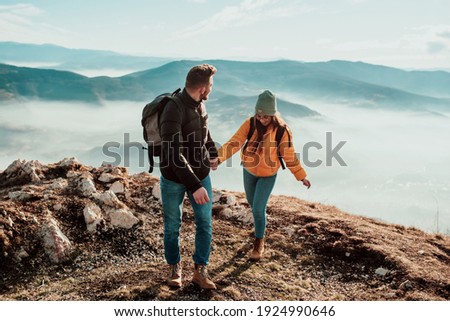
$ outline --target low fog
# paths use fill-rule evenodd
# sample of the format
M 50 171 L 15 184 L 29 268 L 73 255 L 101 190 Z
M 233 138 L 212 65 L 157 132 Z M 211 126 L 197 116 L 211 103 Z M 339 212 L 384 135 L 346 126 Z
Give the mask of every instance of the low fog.
M 347 212 L 375 218 L 388 222 L 417 227 L 430 232 L 450 233 L 450 172 L 447 167 L 450 162 L 450 152 L 447 141 L 450 136 L 450 114 L 414 113 L 356 109 L 340 105 L 325 104 L 314 101 L 307 101 L 292 97 L 282 97 L 296 103 L 304 104 L 322 114 L 322 118 L 286 118 L 294 134 L 294 143 L 313 186 L 309 191 L 301 185 L 288 170 L 279 171 L 274 194 L 292 195 L 306 200 L 333 205 Z M 76 156 L 81 162 L 98 167 L 103 161 L 110 162 L 120 161 L 120 166 L 127 166 L 131 173 L 146 171 L 148 167 L 146 153 L 139 148 L 143 142 L 140 118 L 143 104 L 132 102 L 105 102 L 100 105 L 91 105 L 80 103 L 30 101 L 23 103 L 3 103 L 0 107 L 0 169 L 4 170 L 15 159 L 38 160 L 44 163 L 54 163 L 66 157 Z M 230 161 L 211 175 L 216 188 L 243 191 L 242 172 L 238 153 Z M 226 119 L 217 119 L 211 106 L 209 119 L 213 137 L 218 143 L 222 143 L 232 135 L 237 128 L 230 128 Z M 345 142 L 338 153 L 347 166 L 333 159 L 331 165 L 326 163 L 327 143 L 332 150 L 341 142 Z M 321 160 L 321 166 L 305 166 Z M 253 112 L 253 106 L 248 106 L 248 116 Z M 306 153 L 303 148 L 312 145 Z M 109 151 L 104 154 L 105 145 Z M 327 142 L 327 134 L 332 140 Z M 154 175 L 159 175 L 157 168 Z M 317 149 L 319 143 L 323 148 Z M 130 157 L 124 157 L 129 152 Z

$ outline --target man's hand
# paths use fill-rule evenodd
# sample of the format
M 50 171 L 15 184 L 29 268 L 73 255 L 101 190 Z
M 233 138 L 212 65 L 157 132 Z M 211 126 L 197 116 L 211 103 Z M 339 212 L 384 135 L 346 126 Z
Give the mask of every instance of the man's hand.
M 208 203 L 210 200 L 207 192 L 205 188 L 204 187 L 200 187 L 202 188 L 197 189 L 193 194 L 194 199 L 197 204 L 202 205 Z
M 219 164 L 219 160 L 216 156 L 216 158 L 210 159 L 210 168 L 213 170 L 217 170 Z
M 304 186 L 305 186 L 309 189 L 311 186 L 311 182 L 307 179 L 306 178 L 302 180 Z

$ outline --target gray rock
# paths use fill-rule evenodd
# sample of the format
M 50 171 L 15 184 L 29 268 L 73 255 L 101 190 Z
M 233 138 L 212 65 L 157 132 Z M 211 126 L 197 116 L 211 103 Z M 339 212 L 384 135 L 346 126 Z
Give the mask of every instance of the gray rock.
M 100 194 L 99 200 L 102 204 L 113 208 L 117 208 L 119 209 L 124 208 L 126 207 L 124 203 L 119 200 L 113 191 L 109 190 Z
M 122 228 L 129 229 L 139 222 L 139 219 L 135 217 L 129 208 L 116 209 L 110 208 L 112 209 L 107 209 L 106 212 L 110 219 L 110 222 L 112 226 Z
M 378 276 L 383 276 L 387 275 L 388 272 L 389 274 L 389 270 L 385 269 L 381 267 L 380 267 L 375 270 L 375 274 L 380 275 Z
M 251 210 L 246 208 L 237 207 L 233 208 L 228 207 L 223 210 L 222 214 L 226 217 L 228 218 L 232 218 L 236 219 L 246 225 L 252 224 L 253 220 L 253 216 Z
M 68 260 L 73 248 L 72 244 L 68 238 L 64 235 L 58 226 L 56 221 L 53 219 L 49 219 L 42 227 L 40 232 L 43 244 L 44 249 L 51 262 L 56 263 L 61 263 Z
M 230 218 L 234 217 L 234 215 L 233 211 L 229 208 L 225 208 L 222 212 L 222 216 L 223 214 L 226 218 Z
M 237 200 L 236 200 L 235 196 L 231 195 L 226 195 L 226 204 L 230 206 L 236 205 L 237 204 Z
M 58 163 L 57 164 L 61 167 L 72 167 L 76 165 L 81 165 L 78 160 L 74 157 L 69 157 L 71 158 L 65 158 Z
M 79 173 L 76 171 L 70 170 L 66 173 L 66 177 L 70 179 L 70 178 L 74 178 L 79 176 Z
M 154 197 L 159 200 L 161 200 L 161 194 L 160 185 L 159 183 L 155 183 L 152 189 L 152 193 L 153 197 Z
M 91 233 L 95 233 L 98 225 L 103 224 L 104 220 L 101 209 L 95 204 L 93 203 L 88 203 L 85 207 L 83 211 L 83 213 L 87 229 L 87 231 Z
M 100 181 L 106 183 L 108 183 L 116 179 L 117 179 L 117 177 L 109 173 L 104 172 L 100 175 L 99 180 Z
M 212 202 L 215 203 L 221 202 L 220 201 L 220 200 L 223 194 L 221 193 L 223 192 L 217 191 L 213 191 L 213 198 Z
M 8 193 L 8 197 L 13 200 L 18 201 L 26 201 L 36 196 L 35 195 L 33 192 L 28 192 L 20 190 L 21 191 L 16 191 L 10 192 Z
M 55 189 L 63 189 L 67 187 L 68 185 L 68 183 L 66 179 L 62 178 L 56 178 L 58 179 L 54 180 L 50 186 L 50 188 Z
M 89 174 L 83 173 L 79 178 L 78 185 L 77 187 L 81 195 L 88 197 L 95 195 L 97 192 L 95 185 L 92 178 Z
M 408 291 L 413 289 L 414 287 L 412 282 L 408 280 L 407 280 L 403 282 L 399 285 L 399 289 L 400 289 L 404 291 Z
M 21 167 L 24 162 L 24 161 L 18 159 L 14 161 L 13 161 L 4 171 L 7 176 L 8 177 L 17 172 L 21 170 Z
M 19 251 L 16 253 L 16 257 L 20 260 L 24 259 L 29 257 L 29 255 L 22 246 Z
M 284 233 L 290 237 L 292 237 L 296 234 L 296 230 L 294 228 L 290 227 L 285 227 L 282 229 Z
M 6 168 L 5 172 L 8 179 L 14 177 L 28 176 L 32 182 L 38 182 L 45 176 L 39 175 L 42 171 L 43 166 L 40 162 L 36 160 L 30 161 L 25 161 L 18 159 L 12 163 Z
M 128 171 L 127 168 L 121 167 L 113 167 L 111 170 L 111 174 L 116 177 L 123 177 L 124 173 L 126 175 L 128 175 Z
M 119 181 L 116 181 L 111 185 L 110 190 L 116 194 L 124 194 L 125 192 L 125 187 L 123 183 Z

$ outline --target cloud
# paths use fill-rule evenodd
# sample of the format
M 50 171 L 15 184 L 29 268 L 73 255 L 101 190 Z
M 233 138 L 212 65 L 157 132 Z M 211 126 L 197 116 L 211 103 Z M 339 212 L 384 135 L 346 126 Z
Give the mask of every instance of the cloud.
M 345 3 L 352 5 L 357 5 L 363 3 L 368 2 L 368 0 L 346 0 Z
M 31 25 L 32 23 L 29 17 L 33 17 L 41 15 L 44 11 L 32 5 L 26 4 L 18 4 L 16 5 L 7 5 L 9 6 L 1 5 L 0 8 L 0 26 L 6 26 L 19 27 L 22 25 Z
M 446 44 L 445 44 L 441 42 L 430 42 L 429 44 L 428 42 L 428 47 L 427 51 L 432 54 L 441 52 L 447 48 Z
M 0 15 L 7 13 L 18 16 L 36 16 L 42 14 L 44 11 L 41 9 L 30 4 L 18 4 L 14 5 L 0 5 Z
M 450 40 L 450 30 L 449 31 L 445 31 L 437 34 L 439 37 L 446 38 L 444 39 Z
M 450 42 L 447 40 L 450 40 L 450 26 L 446 25 L 425 25 L 427 26 L 422 26 L 416 29 L 414 34 L 412 34 L 406 38 L 412 46 L 413 43 L 420 47 L 420 49 L 434 55 L 439 54 L 448 54 L 450 47 Z
M 230 27 L 242 26 L 252 24 L 261 21 L 277 18 L 281 18 L 294 15 L 300 12 L 305 12 L 312 9 L 310 7 L 298 5 L 295 1 L 290 3 L 286 1 L 281 2 L 280 0 L 273 1 L 265 0 L 244 0 L 239 5 L 233 6 L 226 6 L 218 12 L 206 19 L 177 33 L 176 37 L 185 39 L 194 37 L 200 34 L 204 34 L 206 32 L 218 31 Z
M 11 41 L 35 43 L 54 42 L 58 40 L 63 41 L 67 38 L 68 31 L 44 22 L 40 18 L 45 12 L 44 10 L 31 4 L 17 4 L 15 5 L 0 5 L 0 30 L 3 30 L 0 34 L 0 41 Z
M 340 42 L 328 39 L 320 39 L 315 42 L 319 45 L 325 46 L 337 51 L 356 51 L 379 50 L 393 50 L 414 52 L 418 54 L 425 52 L 432 53 L 437 53 L 443 51 L 449 47 L 442 38 L 450 40 L 450 26 L 437 25 L 439 26 L 423 26 L 409 29 L 402 36 L 397 39 L 389 40 L 368 40 L 356 41 Z

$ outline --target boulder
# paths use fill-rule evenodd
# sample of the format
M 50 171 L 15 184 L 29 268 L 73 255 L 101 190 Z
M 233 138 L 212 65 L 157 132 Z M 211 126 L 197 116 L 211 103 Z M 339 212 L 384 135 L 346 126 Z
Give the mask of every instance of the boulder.
M 51 189 L 63 189 L 67 187 L 68 185 L 68 183 L 66 179 L 62 178 L 56 178 L 58 179 L 54 180 L 50 186 Z
M 126 206 L 126 205 L 118 199 L 114 192 L 110 190 L 109 190 L 100 194 L 99 200 L 102 204 L 107 206 L 110 207 L 119 209 L 127 207 Z
M 135 224 L 139 223 L 139 219 L 134 216 L 130 209 L 126 207 L 126 208 L 119 209 L 109 208 L 111 209 L 106 209 L 106 212 L 110 219 L 110 222 L 112 226 L 121 228 L 128 229 L 132 228 Z
M 380 267 L 375 270 L 375 274 L 380 275 L 378 276 L 383 276 L 388 275 L 386 274 L 390 271 L 384 268 Z
M 81 165 L 78 160 L 74 157 L 68 157 L 70 158 L 65 158 L 58 163 L 57 164 L 58 166 L 63 167 L 70 167 L 79 166 Z
M 8 196 L 11 200 L 20 201 L 26 201 L 31 199 L 36 196 L 35 195 L 33 192 L 29 192 L 21 190 L 19 191 L 8 192 Z
M 103 224 L 104 220 L 101 209 L 95 204 L 91 202 L 84 207 L 83 213 L 88 233 L 95 233 L 98 225 Z
M 41 180 L 44 176 L 42 174 L 43 165 L 39 161 L 35 160 L 31 161 L 26 161 L 18 159 L 16 160 L 7 167 L 5 171 L 7 178 L 20 177 L 29 177 L 31 182 L 37 182 Z
M 237 204 L 237 200 L 236 200 L 235 196 L 231 195 L 226 195 L 225 205 L 226 203 L 229 206 L 233 206 Z
M 109 173 L 105 172 L 103 172 L 98 179 L 99 179 L 99 181 L 106 183 L 108 183 L 114 180 L 118 179 L 119 178 Z
M 59 264 L 68 260 L 73 250 L 72 244 L 68 238 L 64 235 L 58 226 L 57 222 L 51 218 L 41 227 L 40 233 L 44 249 L 51 262 Z
M 213 198 L 212 202 L 215 203 L 219 203 L 222 196 L 222 192 L 221 191 L 217 191 L 213 190 Z
M 152 196 L 159 200 L 161 200 L 162 196 L 161 195 L 160 185 L 159 183 L 155 183 L 152 189 Z
M 124 194 L 125 192 L 125 187 L 123 183 L 119 181 L 116 181 L 111 185 L 110 190 L 116 194 Z
M 97 190 L 93 181 L 92 177 L 88 174 L 83 173 L 79 178 L 77 186 L 78 191 L 84 196 L 87 197 L 97 194 Z

